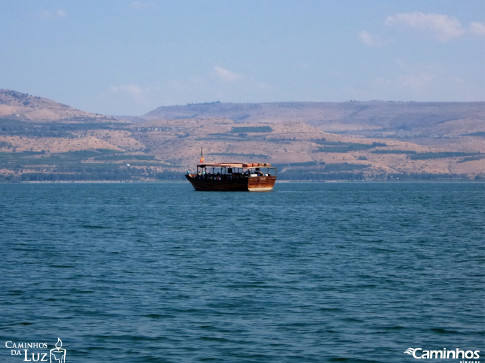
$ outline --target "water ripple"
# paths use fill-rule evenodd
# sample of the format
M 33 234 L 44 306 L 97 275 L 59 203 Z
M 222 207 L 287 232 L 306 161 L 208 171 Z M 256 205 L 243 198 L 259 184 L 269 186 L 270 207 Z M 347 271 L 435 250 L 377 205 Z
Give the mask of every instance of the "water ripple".
M 55 342 L 59 336 L 68 352 L 68 361 L 191 362 L 208 361 L 253 362 L 400 362 L 410 358 L 403 353 L 408 347 L 483 349 L 485 318 L 484 231 L 484 184 L 279 184 L 272 193 L 196 193 L 187 184 L 165 183 L 126 185 L 0 185 L 1 248 L 2 252 L 0 302 L 2 309 L 0 323 L 2 340 Z M 0 351 L 2 360 L 21 361 L 6 350 Z

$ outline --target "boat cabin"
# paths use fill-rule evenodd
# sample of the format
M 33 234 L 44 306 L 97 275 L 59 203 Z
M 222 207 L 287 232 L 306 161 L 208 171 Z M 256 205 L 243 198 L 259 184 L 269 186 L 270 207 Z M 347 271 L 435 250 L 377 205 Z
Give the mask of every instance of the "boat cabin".
M 227 177 L 233 178 L 246 177 L 269 176 L 276 176 L 276 168 L 270 166 L 272 164 L 262 163 L 203 163 L 197 165 L 197 173 L 196 175 L 202 178 Z
M 276 180 L 276 168 L 267 163 L 201 163 L 197 165 L 197 172 L 193 173 L 187 172 L 186 177 L 192 184 L 196 190 L 213 191 L 268 191 L 272 189 Z

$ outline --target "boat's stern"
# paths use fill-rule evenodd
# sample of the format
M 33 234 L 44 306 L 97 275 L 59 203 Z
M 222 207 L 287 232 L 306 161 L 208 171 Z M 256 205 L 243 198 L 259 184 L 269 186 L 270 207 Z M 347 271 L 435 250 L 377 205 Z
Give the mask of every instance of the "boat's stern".
M 250 176 L 248 180 L 248 190 L 251 191 L 258 192 L 271 191 L 273 188 L 276 181 L 276 176 Z

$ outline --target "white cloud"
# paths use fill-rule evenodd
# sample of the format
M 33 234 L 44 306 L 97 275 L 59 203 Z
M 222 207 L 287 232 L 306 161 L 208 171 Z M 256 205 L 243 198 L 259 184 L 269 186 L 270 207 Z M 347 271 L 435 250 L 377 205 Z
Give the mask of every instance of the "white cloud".
M 66 18 L 68 14 L 67 13 L 65 10 L 61 9 L 56 9 L 58 10 L 44 10 L 36 14 L 36 15 L 38 18 L 47 20 L 49 19 Z
M 213 73 L 216 79 L 224 83 L 229 87 L 233 89 L 239 89 L 242 93 L 245 89 L 248 93 L 259 91 L 267 92 L 272 89 L 272 86 L 265 82 L 259 81 L 250 76 L 239 73 L 234 72 L 225 68 L 218 66 L 214 66 Z
M 485 24 L 478 22 L 473 22 L 467 27 L 463 26 L 456 18 L 441 14 L 427 14 L 420 12 L 414 12 L 410 13 L 402 13 L 387 17 L 384 22 L 385 25 L 392 27 L 397 27 L 413 29 L 420 32 L 429 34 L 433 37 L 442 42 L 446 42 L 467 35 L 485 37 Z
M 225 82 L 236 82 L 241 80 L 244 78 L 243 75 L 237 73 L 216 65 L 215 67 L 214 65 L 214 71 L 218 79 L 219 79 Z
M 398 78 L 398 82 L 404 87 L 416 94 L 421 92 L 422 90 L 426 90 L 431 88 L 435 85 L 434 82 L 437 78 L 437 76 L 430 72 L 420 72 L 422 73 L 409 74 L 403 75 Z
M 127 85 L 113 86 L 110 87 L 110 91 L 114 93 L 124 93 L 129 95 L 135 102 L 140 103 L 145 103 L 146 101 L 146 93 L 150 90 L 147 88 L 143 88 L 137 85 L 131 84 Z
M 366 31 L 361 31 L 359 34 L 359 39 L 362 43 L 366 45 L 371 46 L 375 45 L 375 41 L 373 36 L 371 34 Z
M 433 62 L 417 63 L 409 63 L 400 59 L 396 59 L 396 73 L 392 75 L 372 81 L 367 89 L 372 93 L 380 94 L 380 98 L 387 99 L 422 101 L 439 100 L 447 101 L 468 100 L 473 100 L 474 91 L 470 91 L 471 89 L 470 85 L 458 75 L 450 73 L 445 65 Z
M 431 88 L 436 80 L 438 80 L 437 72 L 442 72 L 441 77 L 445 77 L 439 66 L 435 64 L 409 64 L 402 60 L 396 59 L 396 64 L 401 74 L 397 78 L 397 83 L 401 86 L 415 93 Z
M 468 30 L 469 33 L 478 36 L 485 37 L 485 24 L 477 22 L 472 22 Z
M 137 108 L 146 112 L 161 105 L 180 104 L 198 102 L 211 102 L 217 100 L 224 102 L 254 102 L 265 98 L 273 89 L 269 84 L 258 81 L 249 76 L 234 72 L 221 66 L 214 66 L 206 70 L 205 74 L 201 74 L 190 77 L 168 80 L 147 85 L 132 84 L 112 85 L 108 90 L 106 97 L 114 102 L 122 104 L 121 108 Z
M 427 14 L 420 12 L 414 12 L 410 13 L 402 13 L 386 17 L 384 24 L 388 26 L 399 27 L 405 27 L 429 33 L 440 41 L 445 42 L 462 36 L 465 32 L 460 22 L 455 18 L 440 14 Z
M 382 46 L 387 44 L 391 42 L 390 41 L 381 37 L 377 35 L 370 34 L 370 33 L 364 30 L 359 33 L 358 37 L 360 42 L 367 46 Z

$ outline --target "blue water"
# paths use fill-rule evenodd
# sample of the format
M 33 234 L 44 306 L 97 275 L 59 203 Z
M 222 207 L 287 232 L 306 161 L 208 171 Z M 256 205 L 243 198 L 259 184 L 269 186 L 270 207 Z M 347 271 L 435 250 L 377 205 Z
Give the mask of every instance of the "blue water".
M 62 184 L 0 185 L 0 362 L 23 362 L 23 357 L 12 355 L 5 342 L 47 342 L 50 350 L 60 336 L 67 353 L 65 362 L 415 362 L 404 352 L 407 348 L 480 350 L 483 358 L 485 349 L 485 254 L 484 250 L 485 184 L 356 184 L 278 183 L 272 193 L 223 193 L 195 192 L 188 183 L 162 183 L 158 184 Z

